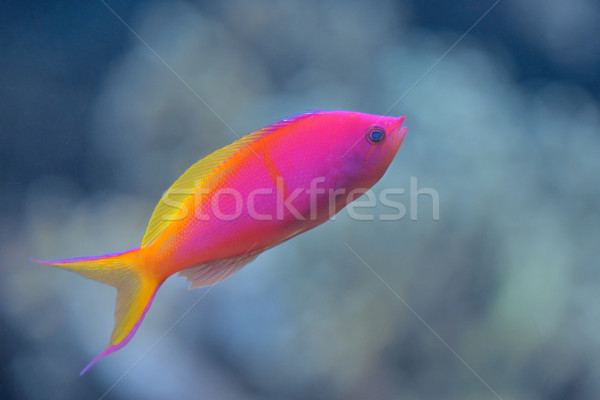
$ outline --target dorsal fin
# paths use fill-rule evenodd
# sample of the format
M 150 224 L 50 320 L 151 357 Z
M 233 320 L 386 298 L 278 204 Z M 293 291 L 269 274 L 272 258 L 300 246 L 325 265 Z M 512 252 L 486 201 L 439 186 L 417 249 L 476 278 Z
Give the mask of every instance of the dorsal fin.
M 243 149 L 251 143 L 279 129 L 306 118 L 315 115 L 321 112 L 311 112 L 287 118 L 249 134 L 230 144 L 216 151 L 192 165 L 188 170 L 177 179 L 165 193 L 155 208 L 149 222 L 141 244 L 142 246 L 146 246 L 162 233 L 180 211 L 180 207 L 189 197 L 193 195 L 198 187 L 203 186 L 209 177 L 228 159 Z M 164 200 L 167 195 L 169 200 L 167 205 Z

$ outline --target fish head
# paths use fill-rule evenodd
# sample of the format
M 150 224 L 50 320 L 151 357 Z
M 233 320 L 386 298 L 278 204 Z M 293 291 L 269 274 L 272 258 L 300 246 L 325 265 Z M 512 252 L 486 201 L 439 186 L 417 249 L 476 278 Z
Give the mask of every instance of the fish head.
M 346 125 L 346 131 L 340 140 L 339 151 L 344 153 L 341 156 L 342 167 L 346 176 L 356 184 L 369 188 L 382 177 L 398 151 L 404 139 L 407 129 L 401 125 L 406 117 L 390 117 L 358 113 L 354 113 L 349 119 L 353 122 Z

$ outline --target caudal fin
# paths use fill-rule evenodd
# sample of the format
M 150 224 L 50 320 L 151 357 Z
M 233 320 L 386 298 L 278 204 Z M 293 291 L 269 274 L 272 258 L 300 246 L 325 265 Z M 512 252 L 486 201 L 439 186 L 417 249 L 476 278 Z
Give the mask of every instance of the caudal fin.
M 95 363 L 103 357 L 118 350 L 127 344 L 136 332 L 152 302 L 154 296 L 162 281 L 150 275 L 141 263 L 140 249 L 134 249 L 123 253 L 112 254 L 96 257 L 43 261 L 31 260 L 39 264 L 52 266 L 70 270 L 78 273 L 88 278 L 113 286 L 117 289 L 117 297 L 115 313 L 115 325 L 109 344 L 106 349 L 89 363 L 80 373 L 81 376 Z

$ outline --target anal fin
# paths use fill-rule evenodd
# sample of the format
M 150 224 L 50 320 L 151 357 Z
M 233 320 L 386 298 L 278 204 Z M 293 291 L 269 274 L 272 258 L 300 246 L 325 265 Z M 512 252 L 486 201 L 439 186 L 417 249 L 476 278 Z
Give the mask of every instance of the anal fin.
M 191 267 L 183 270 L 179 272 L 178 276 L 185 276 L 191 284 L 188 289 L 194 289 L 215 284 L 225 279 L 235 273 L 245 265 L 252 261 L 257 257 L 259 253 L 253 253 L 227 259 L 221 259 Z

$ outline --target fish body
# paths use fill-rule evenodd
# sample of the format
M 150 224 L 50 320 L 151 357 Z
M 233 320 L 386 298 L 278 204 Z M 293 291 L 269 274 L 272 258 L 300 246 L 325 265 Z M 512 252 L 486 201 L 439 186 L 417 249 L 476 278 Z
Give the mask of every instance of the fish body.
M 225 279 L 266 250 L 325 222 L 346 205 L 366 191 L 382 177 L 402 143 L 407 128 L 402 127 L 403 117 L 388 117 L 345 111 L 317 111 L 289 118 L 252 133 L 204 158 L 192 166 L 166 191 L 151 217 L 140 247 L 123 252 L 101 256 L 36 262 L 71 270 L 84 276 L 116 287 L 118 291 L 114 330 L 108 347 L 82 370 L 81 375 L 99 359 L 123 347 L 136 332 L 160 285 L 175 272 L 187 277 L 193 288 L 207 286 Z

